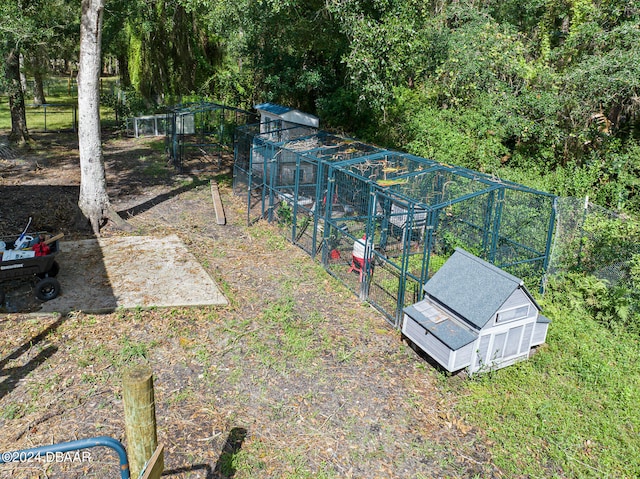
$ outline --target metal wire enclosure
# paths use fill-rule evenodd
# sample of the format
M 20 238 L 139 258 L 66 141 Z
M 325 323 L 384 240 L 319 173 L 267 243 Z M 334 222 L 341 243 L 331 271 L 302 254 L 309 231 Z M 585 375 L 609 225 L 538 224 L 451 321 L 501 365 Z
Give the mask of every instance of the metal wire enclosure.
M 128 135 L 136 138 L 152 136 L 166 136 L 167 132 L 166 125 L 168 117 L 166 114 L 158 114 L 156 115 L 150 115 L 128 118 L 125 121 L 125 128 Z
M 286 237 L 322 263 L 329 273 L 342 281 L 348 288 L 382 312 L 393 326 L 399 327 L 403 308 L 421 299 L 422 287 L 453 252 L 456 247 L 460 247 L 524 279 L 528 286 L 539 286 L 548 263 L 555 218 L 553 195 L 464 168 L 454 167 L 404 153 L 382 149 L 347 138 L 306 127 L 279 128 L 275 124 L 238 127 L 234 151 L 234 193 L 246 197 L 248 225 L 262 218 L 277 223 Z
M 184 163 L 191 155 L 208 158 L 219 163 L 224 152 L 232 153 L 236 127 L 258 121 L 257 114 L 243 110 L 215 103 L 201 101 L 193 103 L 181 104 L 168 109 L 165 122 L 166 134 L 166 150 L 174 165 L 178 170 L 182 170 Z

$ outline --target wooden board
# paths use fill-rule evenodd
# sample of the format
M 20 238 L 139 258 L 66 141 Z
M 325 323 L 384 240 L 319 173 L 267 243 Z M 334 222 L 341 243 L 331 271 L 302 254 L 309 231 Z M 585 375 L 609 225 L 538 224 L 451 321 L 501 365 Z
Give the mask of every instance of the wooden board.
M 211 193 L 215 212 L 216 216 L 216 221 L 218 225 L 226 225 L 226 219 L 217 183 L 213 180 L 210 181 L 211 189 Z
M 145 470 L 143 474 L 140 479 L 159 479 L 164 471 L 164 460 L 163 456 L 164 446 L 159 444 L 154 453 L 147 463 Z

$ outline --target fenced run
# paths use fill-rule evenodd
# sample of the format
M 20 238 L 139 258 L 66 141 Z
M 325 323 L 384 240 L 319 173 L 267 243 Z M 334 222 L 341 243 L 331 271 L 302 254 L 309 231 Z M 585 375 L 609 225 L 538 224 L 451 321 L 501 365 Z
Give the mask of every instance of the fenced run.
M 78 128 L 77 83 L 75 77 L 54 77 L 44 81 L 43 88 L 47 102 L 42 104 L 26 103 L 25 109 L 27 124 L 30 131 L 42 131 L 46 132 L 59 131 L 69 131 L 76 132 Z M 113 93 L 118 89 L 117 81 L 110 79 L 100 79 L 100 94 Z M 115 110 L 102 104 L 101 109 L 101 120 L 110 121 L 115 117 Z M 29 81 L 25 95 L 25 99 L 33 96 L 35 87 L 33 83 Z
M 241 126 L 236 133 L 234 175 L 234 193 L 246 197 L 248 224 L 263 218 L 279 224 L 284 235 L 322 263 L 329 273 L 338 278 L 354 292 L 380 310 L 392 325 L 399 326 L 404 307 L 420 299 L 422 286 L 453 252 L 456 247 L 461 247 L 524 279 L 530 287 L 539 287 L 548 262 L 554 225 L 554 196 L 477 172 L 398 152 L 386 150 L 308 127 L 295 126 L 279 129 L 274 124 Z
M 181 171 L 185 162 L 192 156 L 209 158 L 220 163 L 223 153 L 227 152 L 231 154 L 233 150 L 234 134 L 236 127 L 257 121 L 257 114 L 236 108 L 210 102 L 201 101 L 192 103 L 176 105 L 167 111 L 166 118 L 162 126 L 166 131 L 166 149 L 176 169 Z M 148 117 L 154 122 L 157 130 L 158 121 L 152 117 Z

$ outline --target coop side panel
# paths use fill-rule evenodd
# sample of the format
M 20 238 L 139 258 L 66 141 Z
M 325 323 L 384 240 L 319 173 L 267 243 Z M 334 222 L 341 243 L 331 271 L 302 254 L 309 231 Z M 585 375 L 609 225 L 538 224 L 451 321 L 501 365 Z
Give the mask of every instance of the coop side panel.
M 487 361 L 487 357 L 489 349 L 489 345 L 492 338 L 490 334 L 485 334 L 479 338 L 479 341 L 473 343 L 476 347 L 473 348 L 477 353 L 474 357 L 473 365 L 469 368 L 469 372 L 472 373 L 478 371 L 484 367 Z
M 475 341 L 461 348 L 455 352 L 453 363 L 453 370 L 459 370 L 467 367 L 471 365 L 473 358 L 474 346 L 477 346 Z
M 525 293 L 520 289 L 516 289 L 513 293 L 501 307 L 500 311 L 508 310 L 510 309 L 528 305 L 532 303 L 531 302 Z
M 531 347 L 539 345 L 545 343 L 548 330 L 549 323 L 543 322 L 536 322 L 535 324 L 533 336 L 531 342 Z
M 534 330 L 535 323 L 532 322 L 527 324 L 525 328 L 522 340 L 520 349 L 520 353 L 525 353 L 528 355 L 531 346 L 533 330 Z
M 500 369 L 514 364 L 521 361 L 528 359 L 528 353 L 523 355 L 511 356 L 511 357 L 503 359 L 498 362 L 494 363 L 491 369 L 494 370 Z
M 452 357 L 454 352 L 428 332 L 410 316 L 406 315 L 404 317 L 402 332 L 408 338 L 417 346 L 449 371 L 454 371 Z
M 505 330 L 503 326 L 501 333 L 493 329 L 491 333 L 482 336 L 478 350 L 477 359 L 470 371 L 471 373 L 495 370 L 503 368 L 521 360 L 528 358 L 529 352 L 529 342 L 530 330 L 529 325 L 516 324 Z

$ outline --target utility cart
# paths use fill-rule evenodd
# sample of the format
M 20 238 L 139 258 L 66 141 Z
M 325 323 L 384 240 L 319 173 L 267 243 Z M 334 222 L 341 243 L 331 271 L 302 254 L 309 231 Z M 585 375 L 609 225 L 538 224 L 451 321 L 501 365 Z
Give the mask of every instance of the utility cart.
M 0 306 L 4 304 L 5 292 L 5 286 L 17 281 L 30 281 L 34 289 L 35 296 L 42 301 L 49 301 L 60 295 L 61 287 L 56 277 L 59 271 L 59 264 L 54 260 L 59 251 L 58 239 L 63 235 L 59 235 L 46 239 L 49 236 L 45 233 L 39 233 L 33 243 L 25 249 L 5 249 L 14 243 L 10 240 L 0 241 L 0 252 L 2 256 L 0 260 Z M 46 248 L 37 246 L 46 244 Z

